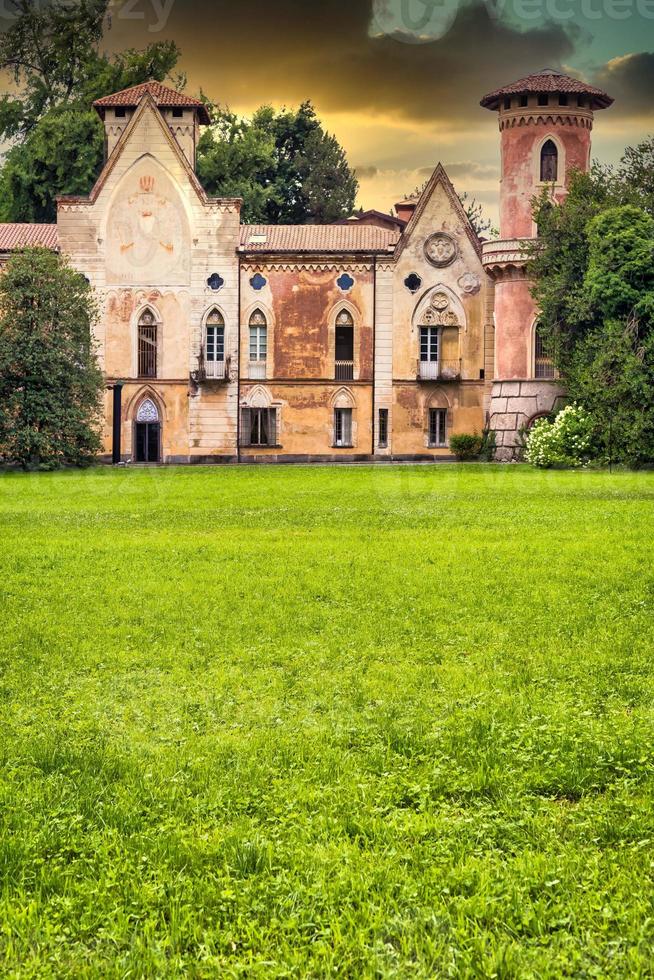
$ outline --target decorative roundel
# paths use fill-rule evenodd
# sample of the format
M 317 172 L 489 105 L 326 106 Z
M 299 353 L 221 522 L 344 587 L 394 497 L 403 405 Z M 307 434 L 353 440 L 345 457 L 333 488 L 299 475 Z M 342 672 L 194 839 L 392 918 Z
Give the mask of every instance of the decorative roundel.
M 417 292 L 420 288 L 422 284 L 422 280 L 420 276 L 415 273 L 411 273 L 404 281 L 405 287 L 412 293 Z
M 479 277 L 474 273 L 470 272 L 466 272 L 459 278 L 458 283 L 463 292 L 469 294 L 473 294 L 479 291 L 481 284 Z
M 337 279 L 336 283 L 340 289 L 344 292 L 351 290 L 354 285 L 354 280 L 348 273 L 344 273 Z
M 266 286 L 267 282 L 266 278 L 262 275 L 260 273 L 256 273 L 250 280 L 250 284 L 253 289 L 258 291 L 262 289 Z
M 449 304 L 449 300 L 447 296 L 444 292 L 436 292 L 431 299 L 431 307 L 436 310 L 441 311 L 446 309 Z
M 451 265 L 457 257 L 458 252 L 456 243 L 452 236 L 444 232 L 436 232 L 427 239 L 424 248 L 426 258 L 434 267 L 441 268 Z
M 220 290 L 224 284 L 224 280 L 218 272 L 213 272 L 207 280 L 208 287 L 214 291 Z

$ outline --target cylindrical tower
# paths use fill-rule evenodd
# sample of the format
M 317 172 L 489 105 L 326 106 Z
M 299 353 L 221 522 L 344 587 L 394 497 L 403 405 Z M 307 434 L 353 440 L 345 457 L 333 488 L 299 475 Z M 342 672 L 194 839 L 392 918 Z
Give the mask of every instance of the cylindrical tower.
M 528 241 L 538 236 L 532 213 L 534 199 L 545 190 L 553 203 L 560 202 L 566 194 L 570 171 L 587 170 L 590 164 L 591 138 L 594 111 L 608 107 L 613 100 L 602 91 L 551 69 L 545 69 L 488 94 L 481 101 L 481 106 L 498 112 L 501 144 L 500 239 L 483 244 L 483 264 L 495 283 L 495 374 L 490 406 L 490 425 L 497 435 L 497 459 L 512 460 L 519 455 L 520 431 L 536 416 L 549 412 L 563 393 L 554 376 L 553 366 L 540 346 L 536 322 L 537 315 L 525 271 Z

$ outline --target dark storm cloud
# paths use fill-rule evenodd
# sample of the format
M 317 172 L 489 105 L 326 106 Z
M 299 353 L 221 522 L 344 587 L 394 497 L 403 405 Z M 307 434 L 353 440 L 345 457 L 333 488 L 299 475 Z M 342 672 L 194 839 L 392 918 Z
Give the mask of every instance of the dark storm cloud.
M 596 72 L 592 82 L 607 91 L 615 100 L 617 108 L 621 116 L 654 116 L 654 107 L 652 101 L 652 93 L 654 89 L 654 52 L 640 52 L 626 55 L 612 60 Z
M 114 18 L 112 46 L 174 37 L 183 50 L 183 66 L 189 73 L 191 87 L 202 87 L 211 97 L 224 103 L 255 104 L 266 101 L 295 103 L 309 97 L 324 111 L 376 114 L 418 121 L 447 121 L 448 125 L 467 125 L 478 111 L 478 99 L 488 90 L 545 64 L 557 66 L 568 60 L 574 51 L 574 29 L 552 24 L 522 33 L 494 18 L 480 0 L 462 6 L 448 34 L 434 43 L 410 44 L 385 36 L 370 36 L 371 0 L 190 0 L 175 0 L 165 31 L 153 34 L 142 24 Z

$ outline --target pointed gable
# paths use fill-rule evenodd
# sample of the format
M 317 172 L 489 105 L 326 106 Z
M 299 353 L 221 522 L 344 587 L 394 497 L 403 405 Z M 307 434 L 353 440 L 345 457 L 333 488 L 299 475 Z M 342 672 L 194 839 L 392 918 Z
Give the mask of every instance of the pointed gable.
M 149 92 L 145 92 L 140 101 L 136 110 L 103 168 L 87 199 L 64 197 L 58 199 L 65 203 L 73 201 L 86 200 L 93 205 L 115 172 L 124 170 L 148 149 L 158 158 L 161 163 L 168 162 L 171 170 L 181 172 L 178 176 L 184 176 L 202 203 L 206 203 L 208 198 L 183 151 L 177 142 L 159 111 L 154 99 Z M 139 135 L 138 150 L 133 149 Z
M 467 237 L 477 255 L 481 257 L 481 243 L 449 178 L 443 165 L 439 162 L 430 179 L 419 198 L 412 216 L 399 240 L 395 252 L 395 260 L 399 259 L 405 247 L 415 231 L 422 223 L 431 202 L 438 189 L 442 189 L 447 201 L 448 205 L 461 223 Z

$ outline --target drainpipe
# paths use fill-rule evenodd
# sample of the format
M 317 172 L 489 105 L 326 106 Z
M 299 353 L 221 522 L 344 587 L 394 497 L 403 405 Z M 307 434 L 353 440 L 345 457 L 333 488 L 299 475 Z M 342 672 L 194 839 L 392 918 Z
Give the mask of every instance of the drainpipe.
M 112 447 L 112 465 L 118 465 L 121 461 L 121 437 L 122 419 L 121 415 L 122 411 L 122 395 L 123 381 L 118 381 L 108 388 L 113 392 L 113 424 Z
M 237 445 L 236 449 L 237 463 L 241 462 L 240 445 L 241 424 L 240 405 L 241 375 L 241 271 L 241 256 L 239 252 L 238 259 L 237 309 L 237 420 L 236 435 Z
M 371 391 L 372 407 L 371 413 L 372 415 L 372 456 L 375 456 L 376 417 L 375 404 L 376 337 L 377 303 L 377 256 L 373 255 L 373 323 L 372 352 L 373 356 L 372 369 L 372 393 Z

